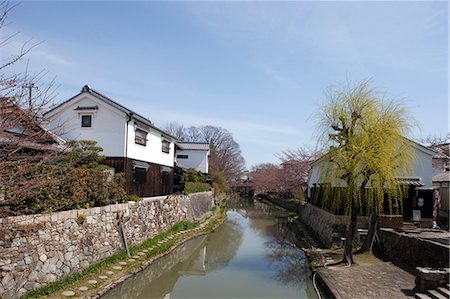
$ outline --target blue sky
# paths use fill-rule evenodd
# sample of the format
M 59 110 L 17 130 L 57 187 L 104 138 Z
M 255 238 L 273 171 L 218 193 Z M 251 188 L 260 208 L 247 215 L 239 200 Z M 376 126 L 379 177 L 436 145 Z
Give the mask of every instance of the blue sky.
M 448 77 L 448 2 L 174 2 L 25 2 L 21 3 L 11 13 L 2 34 L 19 31 L 20 35 L 0 52 L 2 58 L 14 53 L 22 42 L 30 38 L 41 44 L 28 55 L 29 70 L 34 71 L 46 70 L 49 78 L 55 76 L 59 86 L 56 101 L 62 101 L 76 94 L 85 83 L 154 121 L 157 126 L 163 127 L 167 122 L 176 121 L 186 126 L 211 124 L 228 129 L 240 145 L 248 167 L 260 162 L 277 162 L 276 153 L 301 146 L 315 147 L 316 121 L 313 116 L 324 99 L 324 89 L 330 85 L 371 78 L 373 86 L 388 95 L 402 100 L 418 123 L 411 137 L 418 139 L 429 135 L 442 136 L 449 132 Z M 23 62 L 8 71 L 23 71 Z

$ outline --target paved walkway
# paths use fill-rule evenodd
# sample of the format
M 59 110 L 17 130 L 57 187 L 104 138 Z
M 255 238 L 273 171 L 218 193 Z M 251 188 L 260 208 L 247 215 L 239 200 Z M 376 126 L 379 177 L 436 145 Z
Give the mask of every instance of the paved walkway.
M 445 245 L 450 245 L 450 232 L 444 230 L 428 229 L 416 228 L 418 229 L 412 230 L 397 231 L 398 234 L 406 236 L 418 238 L 422 239 L 436 242 Z
M 412 290 L 415 284 L 415 277 L 407 272 L 397 267 L 389 262 L 384 262 L 370 255 L 370 261 L 365 261 L 351 267 L 341 266 L 342 265 L 326 268 L 321 268 L 317 271 L 320 277 L 337 299 L 345 299 L 356 298 L 360 299 L 377 298 L 414 298 L 414 293 Z

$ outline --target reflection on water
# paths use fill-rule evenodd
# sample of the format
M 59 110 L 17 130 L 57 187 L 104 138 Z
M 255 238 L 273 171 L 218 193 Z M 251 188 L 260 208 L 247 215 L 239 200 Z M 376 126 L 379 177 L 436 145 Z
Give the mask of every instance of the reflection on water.
M 294 243 L 296 237 L 288 228 L 286 217 L 287 213 L 281 209 L 252 200 L 229 201 L 228 208 L 228 220 L 215 231 L 207 236 L 198 237 L 187 242 L 165 257 L 156 261 L 146 269 L 118 286 L 101 298 L 242 298 L 316 298 L 312 285 L 305 255 Z

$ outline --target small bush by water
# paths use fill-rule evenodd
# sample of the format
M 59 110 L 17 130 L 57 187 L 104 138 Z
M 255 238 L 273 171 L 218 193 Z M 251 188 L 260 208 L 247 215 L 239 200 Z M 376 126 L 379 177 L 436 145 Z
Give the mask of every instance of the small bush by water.
M 189 194 L 193 193 L 209 191 L 210 190 L 210 186 L 208 183 L 194 182 L 186 182 L 185 185 L 184 192 L 185 194 Z

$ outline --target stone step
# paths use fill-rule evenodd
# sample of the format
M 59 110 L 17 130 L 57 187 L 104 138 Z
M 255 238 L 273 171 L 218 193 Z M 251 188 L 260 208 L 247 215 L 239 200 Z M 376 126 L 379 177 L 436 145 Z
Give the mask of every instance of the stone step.
M 426 294 L 422 293 L 415 293 L 415 298 L 418 299 L 434 299 L 431 297 Z
M 448 298 L 450 298 L 450 290 L 447 288 L 442 287 L 438 287 L 437 290 L 440 293 Z
M 66 291 L 62 292 L 62 295 L 66 297 L 73 297 L 75 294 L 75 292 L 68 290 L 70 291 Z
M 435 290 L 428 290 L 427 293 L 432 297 L 430 298 L 439 299 L 448 299 L 448 297 L 444 296 L 437 291 Z

